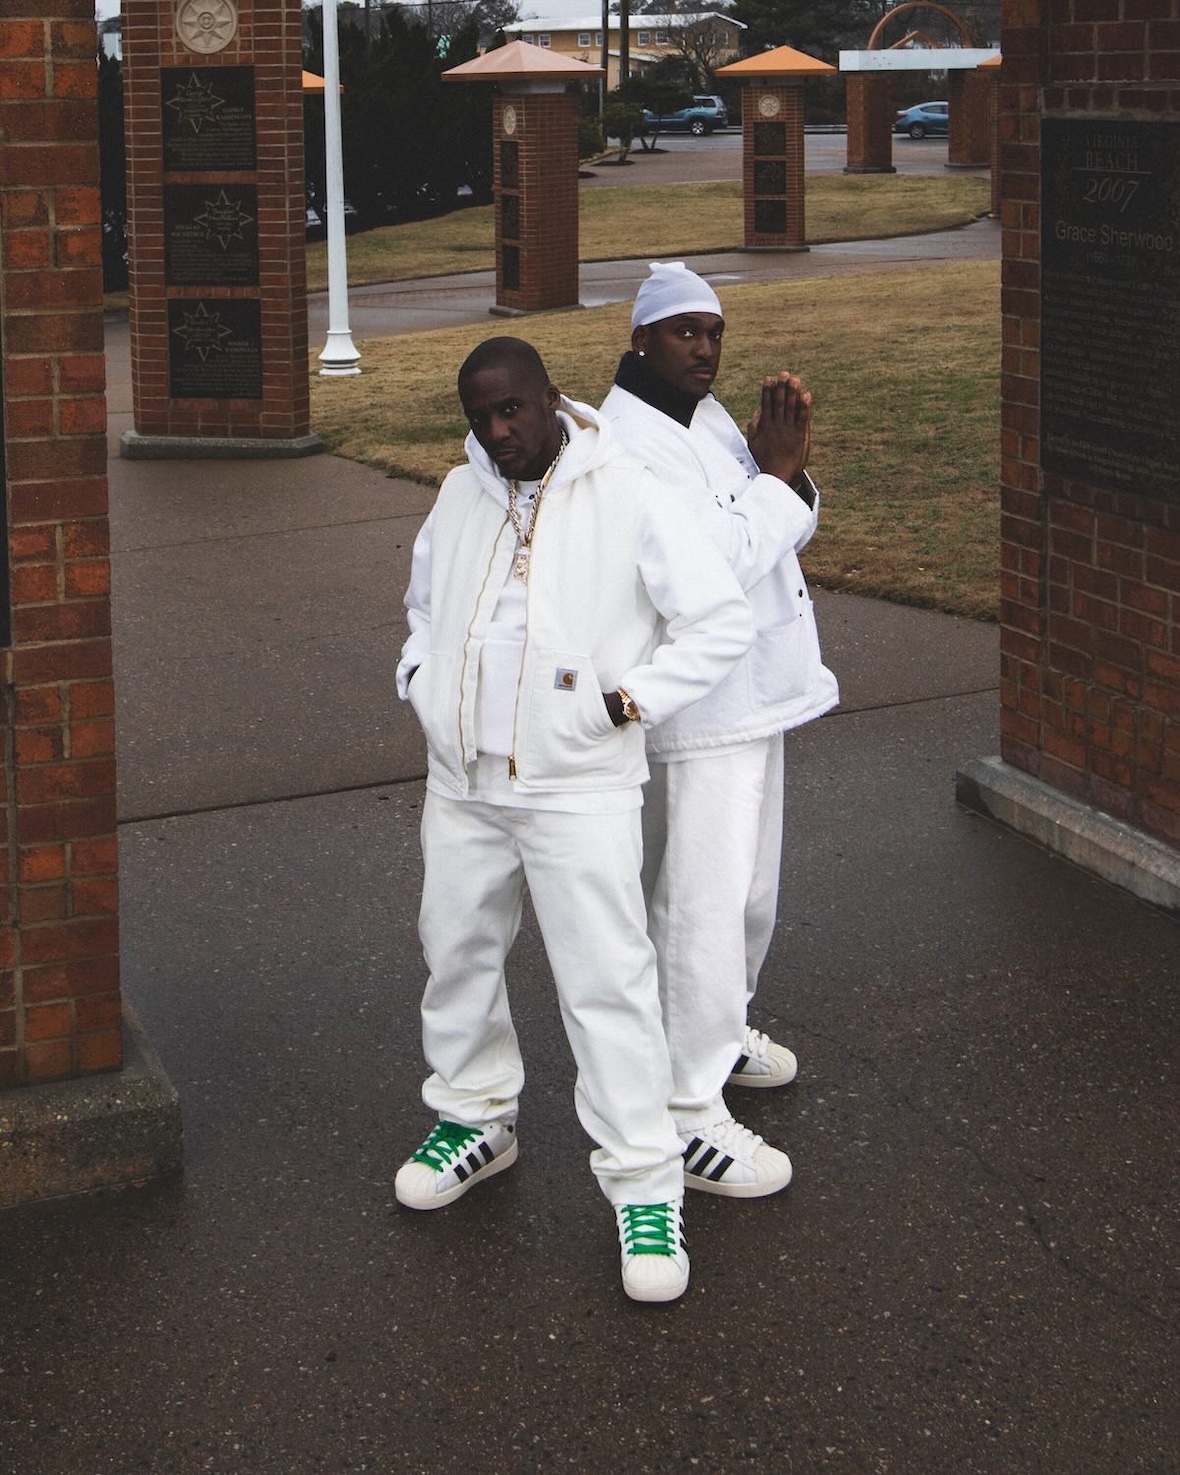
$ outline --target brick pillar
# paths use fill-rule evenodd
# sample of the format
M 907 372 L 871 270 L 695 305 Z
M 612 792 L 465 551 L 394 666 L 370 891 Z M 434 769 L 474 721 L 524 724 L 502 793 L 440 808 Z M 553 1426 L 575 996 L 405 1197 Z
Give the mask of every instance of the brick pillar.
M 524 83 L 498 93 L 494 108 L 494 148 L 496 308 L 513 314 L 578 305 L 578 98 L 566 92 L 564 84 Z
M 948 167 L 982 167 L 988 164 L 990 156 L 989 102 L 991 87 L 986 75 L 976 70 L 953 70 L 948 73 L 949 128 L 948 151 Z
M 1000 73 L 998 68 L 987 68 L 984 72 L 987 82 L 988 128 L 988 143 L 991 193 L 990 212 L 993 217 L 1000 218 L 1002 205 L 1000 108 L 999 93 Z
M 1173 0 L 1140 0 L 1118 21 L 1091 0 L 1005 0 L 1000 108 L 1003 245 L 1001 427 L 1001 766 L 971 775 L 983 797 L 976 804 L 1180 914 L 1180 454 L 1180 258 L 1176 234 L 1176 202 L 1180 197 L 1180 37 Z
M 744 240 L 746 249 L 768 248 L 806 250 L 803 86 L 770 78 L 744 83 L 742 100 Z
M 152 1176 L 179 1164 L 179 1108 L 156 1063 L 144 1069 L 141 1040 L 120 996 L 113 690 L 110 627 L 100 204 L 98 184 L 96 39 L 92 0 L 9 0 L 0 21 L 0 386 L 4 392 L 0 448 L 6 557 L 0 574 L 0 660 L 3 666 L 4 772 L 0 862 L 0 1206 Z
M 896 172 L 892 162 L 892 132 L 893 116 L 889 74 L 874 72 L 848 72 L 846 80 L 847 119 L 847 140 L 846 173 Z
M 116 1069 L 122 1061 L 118 957 L 113 700 L 109 602 L 105 400 L 94 24 L 90 0 L 57 0 L 55 17 L 31 3 L 22 17 L 0 17 L 0 230 L 2 238 L 4 437 L 10 606 L 1 612 L 12 636 L 3 653 L 7 727 L 4 873 L 8 906 L 0 939 L 0 1088 Z
M 135 0 L 124 9 L 123 42 L 127 130 L 131 340 L 134 428 L 124 439 L 124 455 L 303 454 L 323 448 L 309 430 L 300 0 L 209 0 L 201 6 L 168 0 Z

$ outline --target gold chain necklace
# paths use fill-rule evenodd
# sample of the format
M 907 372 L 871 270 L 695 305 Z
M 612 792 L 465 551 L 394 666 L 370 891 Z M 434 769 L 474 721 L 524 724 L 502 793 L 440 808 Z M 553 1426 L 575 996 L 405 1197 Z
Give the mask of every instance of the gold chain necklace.
M 514 479 L 510 479 L 508 485 L 508 515 L 519 544 L 513 563 L 513 575 L 522 582 L 527 582 L 529 573 L 529 561 L 531 553 L 531 542 L 544 492 L 568 444 L 568 435 L 562 426 L 560 446 L 556 455 L 541 479 L 533 501 L 532 511 L 527 532 L 524 528 L 518 506 L 519 483 Z

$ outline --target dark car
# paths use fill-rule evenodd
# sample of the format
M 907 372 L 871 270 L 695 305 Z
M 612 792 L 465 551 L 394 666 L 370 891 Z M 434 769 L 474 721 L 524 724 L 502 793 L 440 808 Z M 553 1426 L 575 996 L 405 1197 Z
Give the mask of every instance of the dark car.
M 662 131 L 688 131 L 697 136 L 710 134 L 716 129 L 728 126 L 728 113 L 726 105 L 720 97 L 709 95 L 694 96 L 693 103 L 689 106 L 667 114 L 658 115 L 644 108 L 644 119 L 645 127 Z
M 908 134 L 912 139 L 920 139 L 928 135 L 947 135 L 949 128 L 949 105 L 945 100 L 921 103 L 898 113 L 892 132 Z

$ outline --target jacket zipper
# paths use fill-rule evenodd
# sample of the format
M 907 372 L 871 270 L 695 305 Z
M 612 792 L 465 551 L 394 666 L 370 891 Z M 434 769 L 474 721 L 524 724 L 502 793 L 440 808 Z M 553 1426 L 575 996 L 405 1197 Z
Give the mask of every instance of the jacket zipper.
M 528 577 L 525 582 L 525 633 L 522 648 L 521 673 L 518 682 L 514 711 L 512 749 L 508 759 L 508 772 L 510 780 L 516 780 L 518 775 L 515 754 L 516 740 L 521 692 L 523 684 L 529 640 L 529 605 L 531 594 L 532 554 L 535 548 L 536 531 L 541 504 L 539 501 L 534 507 L 530 530 L 529 543 L 530 555 L 528 565 Z
M 495 561 L 496 546 L 494 545 L 479 593 L 476 600 L 471 620 L 468 625 L 463 646 L 463 654 L 460 672 L 458 717 L 459 725 L 459 751 L 461 760 L 466 770 L 466 752 L 463 736 L 463 715 L 465 708 L 465 681 L 472 636 L 472 630 L 487 588 L 489 578 Z M 511 526 L 506 515 L 501 531 L 496 540 L 497 544 L 505 528 Z

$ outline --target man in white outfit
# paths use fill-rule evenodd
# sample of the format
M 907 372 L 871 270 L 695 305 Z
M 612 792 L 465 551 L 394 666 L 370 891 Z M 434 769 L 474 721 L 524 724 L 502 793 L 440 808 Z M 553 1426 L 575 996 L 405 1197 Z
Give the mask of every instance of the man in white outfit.
M 645 884 L 674 1080 L 672 1111 L 684 1148 L 687 1186 L 726 1197 L 760 1197 L 783 1189 L 792 1177 L 790 1158 L 735 1121 L 724 1102 L 724 1085 L 764 1087 L 788 1084 L 797 1073 L 794 1053 L 748 1026 L 747 1013 L 775 926 L 782 841 L 784 731 L 822 714 L 838 702 L 837 680 L 822 664 L 813 610 L 797 555 L 815 531 L 820 498 L 805 469 L 809 452 L 810 399 L 798 379 L 786 372 L 763 380 L 761 404 L 745 436 L 712 394 L 725 326 L 719 300 L 707 282 L 678 263 L 654 263 L 633 304 L 631 344 L 601 409 L 625 446 L 647 463 L 708 531 L 748 595 L 759 633 L 747 656 L 707 697 L 647 733 L 653 774 L 644 807 Z
M 505 989 L 505 960 L 518 931 L 526 882 L 543 937 L 577 1071 L 575 1102 L 581 1123 L 596 1144 L 590 1166 L 616 1213 L 625 1293 L 638 1301 L 668 1301 L 683 1293 L 689 1277 L 682 1223 L 683 1153 L 668 1108 L 672 1076 L 662 1026 L 654 949 L 648 937 L 640 876 L 642 786 L 648 775 L 643 731 L 706 695 L 746 652 L 754 634 L 747 601 L 723 559 L 648 470 L 621 450 L 597 412 L 562 397 L 531 344 L 499 337 L 479 345 L 459 371 L 459 393 L 469 424 L 468 463 L 450 472 L 416 542 L 406 602 L 410 631 L 398 670 L 399 693 L 411 701 L 428 740 L 428 779 L 421 825 L 425 873 L 419 928 L 429 974 L 421 1009 L 424 1052 L 431 1071 L 422 1092 L 439 1123 L 396 1175 L 395 1196 L 410 1209 L 440 1208 L 516 1161 L 516 1113 L 525 1075 Z

